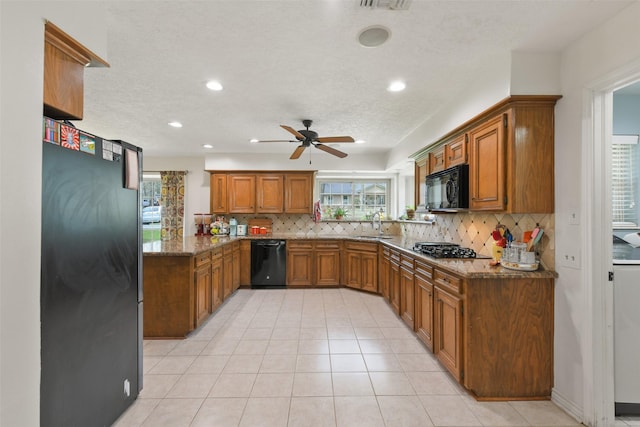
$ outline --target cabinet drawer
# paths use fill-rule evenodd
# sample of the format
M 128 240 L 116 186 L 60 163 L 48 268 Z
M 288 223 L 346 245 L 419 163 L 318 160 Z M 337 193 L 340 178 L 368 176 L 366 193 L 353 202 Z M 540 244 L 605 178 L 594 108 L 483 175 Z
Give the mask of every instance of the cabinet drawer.
M 286 246 L 287 250 L 292 251 L 290 250 L 303 251 L 311 251 L 313 248 L 313 241 L 309 240 L 304 240 L 300 241 L 296 240 L 288 240 L 286 244 Z
M 195 258 L 195 266 L 196 268 L 211 262 L 211 251 L 208 251 L 195 255 L 194 260 Z
M 434 269 L 434 276 L 436 284 L 455 293 L 462 294 L 462 279 L 451 275 L 443 271 L 438 269 Z
M 320 240 L 315 242 L 315 248 L 316 250 L 339 251 L 340 249 L 340 245 L 338 241 L 326 241 Z
M 400 253 L 395 251 L 391 250 L 389 254 L 389 257 L 390 259 L 398 264 L 400 263 Z
M 373 252 L 376 253 L 377 251 L 378 244 L 377 243 L 373 243 L 357 242 L 347 241 L 349 242 L 345 242 L 345 249 L 350 250 L 369 252 Z
M 222 257 L 223 253 L 223 248 L 221 247 L 217 247 L 211 250 L 211 256 L 212 260 Z
M 417 259 L 415 261 L 415 274 L 429 281 L 433 280 L 433 267 L 425 262 Z
M 414 267 L 414 258 L 403 254 L 400 259 L 400 265 L 405 268 L 409 270 L 413 271 Z

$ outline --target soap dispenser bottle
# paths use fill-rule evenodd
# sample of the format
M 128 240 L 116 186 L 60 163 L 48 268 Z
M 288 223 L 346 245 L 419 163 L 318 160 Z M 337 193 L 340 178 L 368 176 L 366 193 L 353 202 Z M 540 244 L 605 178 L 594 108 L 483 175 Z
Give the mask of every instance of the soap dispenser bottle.
M 236 236 L 237 234 L 237 220 L 234 218 L 230 218 L 229 222 L 230 232 L 230 236 Z

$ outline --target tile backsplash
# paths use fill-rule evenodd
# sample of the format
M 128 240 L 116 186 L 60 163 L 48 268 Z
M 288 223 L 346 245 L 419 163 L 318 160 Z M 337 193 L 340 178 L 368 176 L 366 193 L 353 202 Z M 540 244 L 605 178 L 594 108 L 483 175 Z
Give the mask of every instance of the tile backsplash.
M 510 230 L 516 240 L 522 240 L 523 232 L 539 226 L 545 231 L 537 250 L 544 266 L 552 271 L 555 267 L 555 255 L 554 234 L 555 218 L 553 214 L 512 214 L 490 213 L 457 213 L 455 214 L 437 214 L 434 223 L 419 221 L 382 221 L 384 234 L 401 235 L 420 241 L 438 241 L 458 243 L 462 246 L 472 248 L 478 253 L 491 256 L 494 242 L 491 233 L 498 224 L 502 224 Z M 270 218 L 273 222 L 273 233 L 294 233 L 299 236 L 315 237 L 321 235 L 335 234 L 344 235 L 363 235 L 375 233 L 370 221 L 323 221 L 315 224 L 310 215 L 259 215 L 260 218 Z M 257 217 L 250 215 L 236 215 L 239 224 L 246 224 L 249 219 Z

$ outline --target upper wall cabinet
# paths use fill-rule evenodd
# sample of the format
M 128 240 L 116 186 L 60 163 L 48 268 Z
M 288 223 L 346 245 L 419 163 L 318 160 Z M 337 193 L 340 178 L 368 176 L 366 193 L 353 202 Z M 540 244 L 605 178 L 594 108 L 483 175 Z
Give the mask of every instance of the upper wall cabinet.
M 561 96 L 555 95 L 514 95 L 506 99 L 450 132 L 437 142 L 413 155 L 416 160 L 416 190 L 416 205 L 424 208 L 423 194 L 425 167 L 429 166 L 428 174 L 462 163 L 469 163 L 470 211 L 497 211 L 509 213 L 554 213 L 554 105 Z
M 260 213 L 269 214 L 292 213 L 312 213 L 313 187 L 314 172 L 281 172 L 277 171 L 269 172 L 246 171 L 230 172 L 210 172 L 210 205 L 211 213 L 222 214 L 245 214 Z
M 43 94 L 44 114 L 49 117 L 62 120 L 67 119 L 83 119 L 83 82 L 84 68 L 88 66 L 109 67 L 109 64 L 56 26 L 50 22 L 45 22 L 44 70 L 44 89 Z

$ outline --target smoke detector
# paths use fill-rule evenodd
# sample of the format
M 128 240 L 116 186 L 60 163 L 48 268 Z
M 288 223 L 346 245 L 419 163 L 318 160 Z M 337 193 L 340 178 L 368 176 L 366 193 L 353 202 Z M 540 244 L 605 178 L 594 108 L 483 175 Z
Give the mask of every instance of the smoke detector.
M 369 8 L 374 9 L 378 8 L 396 10 L 408 10 L 412 1 L 413 0 L 360 0 L 360 6 L 364 8 Z

